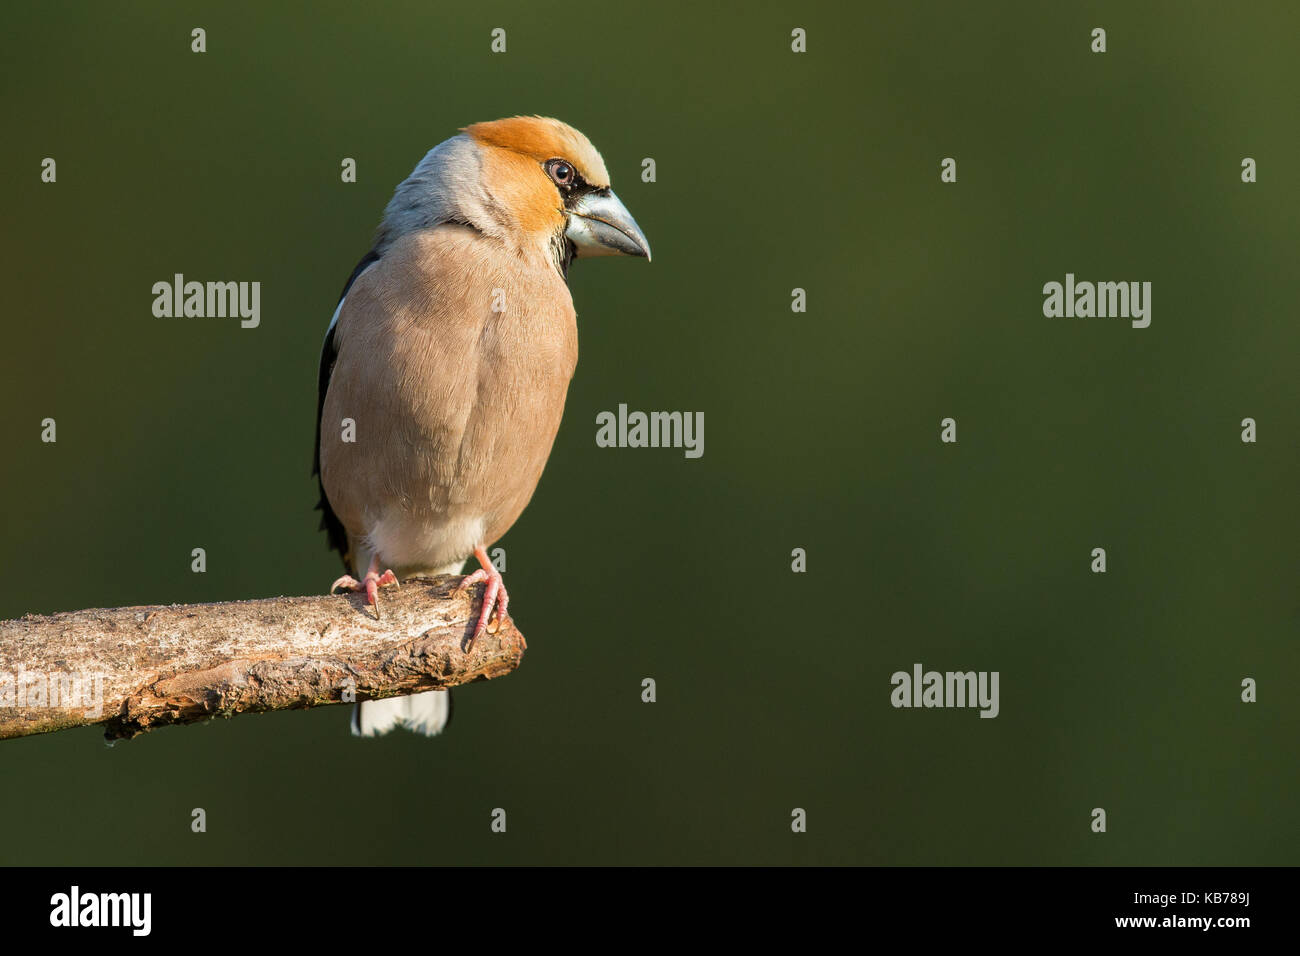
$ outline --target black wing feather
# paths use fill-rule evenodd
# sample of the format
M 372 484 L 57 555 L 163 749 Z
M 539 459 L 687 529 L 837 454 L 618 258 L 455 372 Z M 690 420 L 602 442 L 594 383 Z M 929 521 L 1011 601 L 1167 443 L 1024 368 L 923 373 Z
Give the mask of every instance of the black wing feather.
M 352 571 L 346 531 L 329 503 L 320 474 L 321 426 L 324 406 L 332 371 L 337 355 L 334 338 L 335 326 L 328 330 L 321 352 L 318 381 L 318 401 L 314 461 L 312 474 L 318 477 L 320 500 L 316 508 L 322 512 L 320 530 L 326 531 L 330 548 L 340 553 L 346 571 Z M 358 264 L 347 281 L 339 297 L 340 304 L 357 278 L 363 271 L 381 257 L 372 249 Z

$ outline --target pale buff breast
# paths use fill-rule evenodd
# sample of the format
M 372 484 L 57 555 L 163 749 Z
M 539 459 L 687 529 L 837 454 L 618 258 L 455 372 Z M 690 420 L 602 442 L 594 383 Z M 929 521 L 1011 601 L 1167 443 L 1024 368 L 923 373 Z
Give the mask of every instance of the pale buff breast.
M 567 284 L 541 255 L 528 259 L 465 226 L 446 225 L 402 237 L 355 282 L 342 305 L 335 334 L 338 351 L 322 416 L 321 474 L 330 503 L 352 538 L 401 574 L 443 567 L 466 558 L 477 544 L 490 545 L 509 529 L 531 498 L 557 433 L 577 356 L 576 320 Z M 355 443 L 341 440 L 343 418 L 355 420 Z

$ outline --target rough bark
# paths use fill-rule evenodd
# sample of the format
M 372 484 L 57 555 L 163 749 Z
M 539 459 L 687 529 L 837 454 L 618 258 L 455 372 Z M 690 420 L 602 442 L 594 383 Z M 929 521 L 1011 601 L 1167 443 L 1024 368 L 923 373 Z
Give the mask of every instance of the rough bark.
M 209 604 L 90 609 L 0 622 L 0 739 L 103 723 L 107 739 L 128 738 L 156 727 L 242 713 L 301 708 L 400 695 L 498 677 L 518 667 L 527 643 L 510 620 L 465 648 L 481 603 L 482 587 L 455 592 L 456 575 L 412 580 L 381 590 L 379 620 L 360 594 L 269 599 Z M 95 697 L 103 702 L 96 714 Z

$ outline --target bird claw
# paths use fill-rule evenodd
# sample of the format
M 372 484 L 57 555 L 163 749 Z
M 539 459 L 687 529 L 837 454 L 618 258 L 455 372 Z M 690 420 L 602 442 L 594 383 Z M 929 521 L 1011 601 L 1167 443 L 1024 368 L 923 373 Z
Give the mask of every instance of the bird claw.
M 374 607 L 377 620 L 381 619 L 379 608 L 378 596 L 379 588 L 385 586 L 395 586 L 400 588 L 400 583 L 392 570 L 385 570 L 381 575 L 376 566 L 372 566 L 362 581 L 358 581 L 350 575 L 344 575 L 334 581 L 330 588 L 331 595 L 340 588 L 356 592 L 364 591 L 366 595 L 366 603 Z
M 479 569 L 464 577 L 452 592 L 463 593 L 475 584 L 485 583 L 483 600 L 478 620 L 473 633 L 464 644 L 465 651 L 471 650 L 476 640 L 485 632 L 495 634 L 509 618 L 507 610 L 509 600 L 503 579 L 482 548 L 475 548 L 475 554 L 481 565 Z

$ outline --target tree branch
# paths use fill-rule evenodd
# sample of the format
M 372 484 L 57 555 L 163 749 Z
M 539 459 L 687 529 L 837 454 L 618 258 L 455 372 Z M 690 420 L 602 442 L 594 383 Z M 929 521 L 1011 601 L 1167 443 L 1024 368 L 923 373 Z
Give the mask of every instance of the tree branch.
M 161 725 L 189 723 L 213 717 L 388 697 L 490 679 L 509 673 L 519 665 L 527 643 L 511 621 L 482 636 L 468 652 L 464 648 L 481 605 L 482 588 L 453 592 L 459 577 L 445 575 L 430 579 L 414 579 L 380 590 L 380 620 L 359 594 L 286 598 L 206 604 L 93 609 L 0 622 L 0 739 L 103 723 L 107 739 L 129 738 Z

